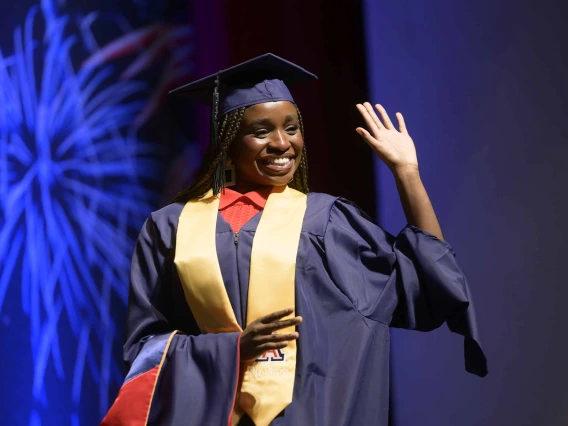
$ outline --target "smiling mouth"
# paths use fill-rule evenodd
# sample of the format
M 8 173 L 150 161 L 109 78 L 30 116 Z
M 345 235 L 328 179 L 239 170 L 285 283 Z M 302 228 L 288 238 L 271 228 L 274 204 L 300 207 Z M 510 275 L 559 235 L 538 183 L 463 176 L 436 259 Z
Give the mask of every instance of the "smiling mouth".
M 293 166 L 295 161 L 294 157 L 270 157 L 272 158 L 262 159 L 257 161 L 261 169 L 271 172 L 281 173 L 285 173 L 289 171 Z

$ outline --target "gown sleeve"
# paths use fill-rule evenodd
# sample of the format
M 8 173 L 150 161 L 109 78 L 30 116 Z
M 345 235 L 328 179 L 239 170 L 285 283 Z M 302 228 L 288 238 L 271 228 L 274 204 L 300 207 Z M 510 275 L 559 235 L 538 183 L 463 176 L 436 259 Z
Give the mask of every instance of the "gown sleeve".
M 137 241 L 132 260 L 127 321 L 123 354 L 128 373 L 116 399 L 100 425 L 146 425 L 183 424 L 188 426 L 210 424 L 226 425 L 231 423 L 239 370 L 239 345 L 240 333 L 200 334 L 188 306 L 180 310 L 179 297 L 183 297 L 183 292 L 176 294 L 177 275 L 173 261 L 174 248 L 168 246 L 153 219 L 149 218 L 145 223 Z
M 451 331 L 464 336 L 465 367 L 467 371 L 482 377 L 487 374 L 487 362 L 481 346 L 471 294 L 465 275 L 457 263 L 454 251 L 448 243 L 427 232 L 409 224 L 395 237 L 377 225 L 353 203 L 339 198 L 332 207 L 324 236 L 324 245 L 331 278 L 361 314 L 370 319 L 395 327 L 425 331 L 436 329 L 445 322 Z

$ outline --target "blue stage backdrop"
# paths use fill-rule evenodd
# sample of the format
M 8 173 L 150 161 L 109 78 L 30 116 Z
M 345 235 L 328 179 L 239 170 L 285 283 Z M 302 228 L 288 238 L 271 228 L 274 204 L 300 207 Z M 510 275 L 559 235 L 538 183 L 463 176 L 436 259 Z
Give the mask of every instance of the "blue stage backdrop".
M 392 337 L 392 389 L 394 426 L 450 426 L 564 426 L 568 424 L 568 382 L 566 324 L 566 236 L 568 154 L 566 108 L 568 88 L 565 57 L 568 51 L 567 4 L 561 1 L 539 2 L 527 0 L 479 1 L 388 1 L 365 0 L 364 16 L 367 36 L 368 70 L 372 101 L 383 103 L 389 112 L 402 111 L 417 149 L 421 175 L 437 213 L 445 238 L 455 249 L 457 257 L 468 278 L 473 294 L 483 343 L 489 362 L 489 375 L 483 379 L 467 374 L 463 368 L 461 340 L 445 327 L 429 334 L 394 330 Z M 377 164 L 379 222 L 391 232 L 397 233 L 405 223 L 394 181 L 388 170 Z
M 96 425 L 101 420 L 123 379 L 121 356 L 124 316 L 127 301 L 129 264 L 134 240 L 145 218 L 177 189 L 172 185 L 164 186 L 174 172 L 178 183 L 190 174 L 201 150 L 193 141 L 192 110 L 184 109 L 184 129 L 162 102 L 168 90 L 193 74 L 193 47 L 190 2 L 140 0 L 127 2 L 85 0 L 80 2 L 44 0 L 40 2 L 22 1 L 4 10 L 0 32 L 0 333 L 1 339 L 0 366 L 0 425 Z

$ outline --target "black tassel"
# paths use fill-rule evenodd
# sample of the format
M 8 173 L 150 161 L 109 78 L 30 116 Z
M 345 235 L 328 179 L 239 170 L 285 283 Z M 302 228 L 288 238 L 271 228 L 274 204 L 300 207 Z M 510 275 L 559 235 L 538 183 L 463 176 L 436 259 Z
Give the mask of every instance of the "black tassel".
M 219 97 L 219 73 L 217 73 L 213 95 L 211 110 L 210 127 L 210 142 L 212 150 L 212 160 L 218 157 L 221 151 L 221 141 L 219 140 L 218 129 L 218 119 Z M 215 195 L 219 193 L 224 186 L 225 182 L 225 161 L 221 159 L 213 173 L 213 191 Z

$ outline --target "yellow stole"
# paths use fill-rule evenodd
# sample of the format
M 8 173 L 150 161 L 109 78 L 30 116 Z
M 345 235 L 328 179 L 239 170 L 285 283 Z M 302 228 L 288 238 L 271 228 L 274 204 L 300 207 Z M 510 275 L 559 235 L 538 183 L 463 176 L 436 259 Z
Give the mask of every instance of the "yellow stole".
M 291 307 L 295 304 L 294 294 L 296 259 L 307 199 L 306 195 L 286 186 L 274 187 L 268 198 L 253 240 L 247 308 L 247 325 L 264 315 Z M 185 296 L 198 325 L 203 333 L 242 332 L 241 328 L 237 322 L 224 285 L 218 260 L 215 242 L 216 224 L 218 214 L 219 196 L 213 196 L 210 191 L 202 197 L 188 201 L 180 215 L 176 238 L 175 264 L 183 287 Z M 237 423 L 244 410 L 258 426 L 266 426 L 292 401 L 296 360 L 296 341 L 290 341 L 284 351 L 284 360 L 243 364 L 244 369 L 232 424 Z M 294 331 L 294 326 L 279 332 L 290 333 Z

